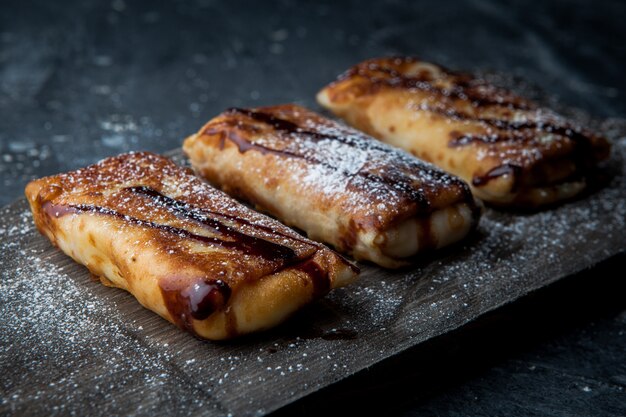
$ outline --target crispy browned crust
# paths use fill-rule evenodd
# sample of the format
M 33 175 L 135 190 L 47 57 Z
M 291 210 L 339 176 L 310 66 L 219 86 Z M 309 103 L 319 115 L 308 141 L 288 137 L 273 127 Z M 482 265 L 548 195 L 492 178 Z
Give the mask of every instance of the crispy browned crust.
M 436 164 L 468 181 L 476 195 L 494 204 L 507 205 L 538 206 L 551 203 L 580 191 L 589 172 L 599 161 L 608 157 L 610 146 L 606 139 L 529 100 L 470 75 L 451 71 L 439 66 L 409 57 L 371 59 L 354 66 L 318 94 L 318 101 L 354 126 L 384 141 L 403 148 L 412 153 Z M 565 189 L 568 184 L 583 184 Z
M 184 148 L 195 169 L 212 182 L 229 193 L 251 202 L 285 222 L 306 231 L 311 238 L 332 244 L 340 251 L 390 267 L 405 265 L 407 260 L 390 259 L 374 247 L 376 236 L 410 218 L 418 218 L 428 222 L 430 213 L 462 204 L 473 213 L 472 223 L 476 223 L 478 212 L 468 186 L 463 181 L 401 151 L 380 143 L 357 131 L 296 105 L 281 105 L 254 109 L 230 109 L 208 122 L 198 133 L 186 139 Z M 427 243 L 428 236 L 422 236 L 422 246 L 436 247 L 434 242 Z
M 181 168 L 166 158 L 148 153 L 130 153 L 107 159 L 86 168 L 33 181 L 25 189 L 38 229 L 69 255 L 86 266 L 105 283 L 128 290 L 146 307 L 198 336 L 211 339 L 222 339 L 273 326 L 301 306 L 324 295 L 332 288 L 346 283 L 356 276 L 357 270 L 347 261 L 327 248 L 305 238 L 274 220 L 249 209 L 194 176 L 190 170 Z

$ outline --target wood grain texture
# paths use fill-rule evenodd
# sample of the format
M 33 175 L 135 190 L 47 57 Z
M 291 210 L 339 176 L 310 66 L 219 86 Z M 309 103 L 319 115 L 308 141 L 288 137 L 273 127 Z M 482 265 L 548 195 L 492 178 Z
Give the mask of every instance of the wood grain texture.
M 72 262 L 35 230 L 24 199 L 1 209 L 0 224 L 2 275 L 0 279 L 0 370 L 0 413 L 36 414 L 143 415 L 262 415 L 424 341 L 458 327 L 491 310 L 562 278 L 623 252 L 626 245 L 626 180 L 623 171 L 626 149 L 626 123 L 613 121 L 597 126 L 614 141 L 610 184 L 588 197 L 545 212 L 525 215 L 487 210 L 473 240 L 434 255 L 426 255 L 412 268 L 394 273 L 364 264 L 362 278 L 355 285 L 335 291 L 276 330 L 227 343 L 214 343 L 197 340 L 142 307 L 128 293 L 103 286 L 89 276 L 85 268 Z M 182 164 L 180 151 L 171 153 Z

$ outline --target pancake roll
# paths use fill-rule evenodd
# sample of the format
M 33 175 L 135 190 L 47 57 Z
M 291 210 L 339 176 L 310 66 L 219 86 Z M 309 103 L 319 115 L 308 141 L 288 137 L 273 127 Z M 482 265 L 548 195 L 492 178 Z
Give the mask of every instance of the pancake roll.
M 492 205 L 513 207 L 534 208 L 552 204 L 576 196 L 587 187 L 597 164 L 608 157 L 610 148 L 606 139 L 548 109 L 505 89 L 499 88 L 480 78 L 446 69 L 440 66 L 408 57 L 370 59 L 353 67 L 319 92 L 317 98 L 320 104 L 353 126 L 389 144 L 399 147 L 460 177 L 470 184 L 475 195 Z
M 179 167 L 166 158 L 149 153 L 130 153 L 107 159 L 83 169 L 32 181 L 25 189 L 37 228 L 66 254 L 85 266 L 106 285 L 123 289 L 129 292 L 145 307 L 201 338 L 218 340 L 269 328 L 279 323 L 301 307 L 323 296 L 333 288 L 347 284 L 357 276 L 358 269 L 344 258 L 322 245 L 307 239 L 276 221 L 246 207 L 195 176 L 189 169 Z
M 312 239 L 327 243 L 359 260 L 366 260 L 391 268 L 407 265 L 418 252 L 439 248 L 461 240 L 476 226 L 480 214 L 467 183 L 402 151 L 381 143 L 364 134 L 296 105 L 282 105 L 255 109 L 230 109 L 210 121 L 198 132 L 185 140 L 184 149 L 196 171 L 226 192 L 252 204 L 289 225 L 301 229 Z

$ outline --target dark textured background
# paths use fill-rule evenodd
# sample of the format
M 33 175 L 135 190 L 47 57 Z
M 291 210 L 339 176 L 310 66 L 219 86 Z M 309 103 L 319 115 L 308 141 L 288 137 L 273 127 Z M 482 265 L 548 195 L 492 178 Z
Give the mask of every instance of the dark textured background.
M 85 0 L 68 2 L 4 1 L 0 8 L 0 204 L 19 198 L 28 179 L 77 167 L 123 151 L 144 149 L 162 152 L 179 146 L 180 140 L 218 112 L 229 106 L 250 106 L 293 101 L 314 107 L 313 93 L 347 67 L 363 58 L 394 53 L 414 54 L 456 68 L 499 71 L 523 77 L 568 104 L 601 117 L 625 117 L 626 4 L 622 2 L 417 2 L 321 2 L 302 4 L 294 2 L 147 2 Z M 623 257 L 544 290 L 454 333 L 428 343 L 281 410 L 279 414 L 321 413 L 349 407 L 364 411 L 391 411 L 396 415 L 623 415 L 626 408 L 626 287 L 621 276 L 610 273 L 609 266 L 624 266 Z

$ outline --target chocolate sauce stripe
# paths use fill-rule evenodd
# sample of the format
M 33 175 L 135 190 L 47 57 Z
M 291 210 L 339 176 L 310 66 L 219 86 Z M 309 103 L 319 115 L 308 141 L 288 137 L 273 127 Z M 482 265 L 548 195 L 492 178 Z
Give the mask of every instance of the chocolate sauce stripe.
M 237 145 L 241 153 L 247 152 L 249 150 L 254 149 L 264 154 L 273 154 L 281 156 L 288 156 L 288 157 L 305 159 L 310 160 L 306 156 L 291 151 L 272 148 L 248 140 L 240 136 L 235 132 L 231 130 L 224 130 L 220 131 L 216 130 L 207 131 L 207 133 L 212 134 L 220 133 L 220 149 L 223 149 L 223 145 L 226 138 Z
M 355 173 L 351 173 L 340 169 L 332 165 L 320 160 L 291 152 L 286 152 L 257 144 L 242 138 L 236 134 L 237 140 L 233 141 L 238 147 L 239 151 L 243 153 L 251 149 L 255 149 L 264 154 L 269 153 L 290 157 L 300 158 L 312 163 L 318 164 L 339 173 L 350 180 L 356 177 L 362 177 L 372 182 L 386 186 L 389 189 L 395 191 L 402 191 L 409 200 L 417 202 L 423 210 L 430 207 L 430 203 L 427 200 L 424 194 L 418 191 L 410 184 L 405 180 L 398 179 L 394 180 L 368 172 L 359 171 Z M 233 139 L 232 135 L 228 134 L 227 136 L 229 140 Z M 227 134 L 223 130 L 222 135 Z M 241 142 L 246 142 L 243 146 Z
M 585 142 L 591 143 L 589 136 L 580 132 L 575 128 L 567 125 L 559 125 L 547 122 L 528 121 L 518 122 L 496 119 L 484 118 L 476 116 L 472 116 L 449 108 L 443 109 L 427 108 L 422 110 L 437 114 L 457 120 L 477 122 L 486 124 L 508 132 L 516 132 L 533 129 L 542 133 L 549 134 L 553 134 L 565 137 L 577 143 L 585 144 Z M 492 143 L 509 140 L 524 139 L 528 137 L 522 136 L 515 136 L 511 137 L 502 135 L 466 135 L 449 141 L 451 146 L 461 146 L 478 141 L 486 143 Z
M 289 134 L 298 134 L 306 136 L 310 138 L 315 142 L 323 140 L 332 140 L 363 151 L 374 150 L 389 154 L 395 151 L 393 149 L 382 145 L 364 136 L 358 132 L 348 133 L 342 136 L 303 129 L 293 122 L 280 118 L 270 114 L 246 109 L 236 108 L 230 108 L 225 113 L 239 113 L 247 116 L 254 120 L 270 125 L 276 130 L 282 131 Z
M 315 158 L 289 151 L 271 148 L 246 139 L 229 130 L 206 129 L 205 133 L 214 135 L 219 134 L 220 136 L 220 148 L 223 149 L 223 144 L 226 138 L 235 144 L 238 148 L 240 153 L 244 153 L 250 150 L 256 150 L 262 154 L 272 154 L 299 159 L 302 159 L 314 164 L 318 164 L 333 170 L 339 171 L 337 168 L 329 164 Z M 346 176 L 350 176 L 350 174 L 341 170 L 340 172 Z
M 221 142 L 226 137 L 237 145 L 241 153 L 255 148 L 262 153 L 269 153 L 305 159 L 309 162 L 319 164 L 340 173 L 350 180 L 358 175 L 370 181 L 378 183 L 394 191 L 402 191 L 406 198 L 417 203 L 423 211 L 430 209 L 430 204 L 424 193 L 419 191 L 405 178 L 390 178 L 366 172 L 349 173 L 329 164 L 314 158 L 292 152 L 279 150 L 254 143 L 236 134 L 230 130 L 207 129 L 206 134 L 220 134 Z M 359 138 L 353 139 L 348 136 L 339 136 L 310 131 L 300 128 L 294 123 L 266 113 L 244 109 L 233 108 L 226 111 L 240 113 L 263 123 L 269 124 L 277 130 L 306 135 L 316 142 L 323 139 L 335 140 L 352 147 L 366 150 L 370 149 L 383 151 L 387 154 L 394 152 L 392 148 L 377 146 L 376 142 Z M 444 177 L 448 177 L 447 173 L 431 170 L 430 174 L 440 180 Z
M 512 100 L 503 100 L 495 96 L 495 94 L 488 95 L 478 94 L 470 89 L 477 88 L 469 85 L 467 80 L 462 79 L 467 76 L 447 72 L 441 67 L 443 74 L 458 78 L 452 82 L 458 83 L 450 89 L 435 86 L 430 80 L 404 75 L 402 72 L 375 64 L 376 65 L 370 65 L 365 69 L 358 67 L 348 71 L 345 77 L 347 79 L 354 75 L 359 75 L 365 77 L 373 84 L 384 84 L 390 87 L 395 88 L 415 89 L 434 93 L 444 97 L 452 97 L 470 101 L 479 105 L 499 105 L 521 110 L 532 108 L 521 100 L 523 99 L 513 97 Z M 383 77 L 376 77 L 371 74 L 374 71 L 378 71 L 395 78 Z M 490 86 L 486 87 L 495 88 Z
M 519 189 L 521 185 L 521 175 L 523 168 L 518 165 L 510 163 L 507 163 L 500 165 L 493 168 L 484 175 L 475 177 L 472 182 L 474 186 L 478 187 L 482 186 L 495 179 L 505 175 L 512 175 L 514 183 L 512 191 L 520 190 Z M 533 187 L 547 187 L 574 181 L 578 181 L 585 178 L 581 172 L 575 172 L 570 175 L 557 181 L 547 182 L 549 181 L 543 181 L 533 184 Z
M 248 236 L 235 231 L 229 237 L 235 238 L 232 241 L 200 235 L 178 227 L 163 224 L 159 224 L 148 220 L 142 220 L 132 216 L 126 215 L 114 210 L 99 206 L 79 204 L 80 205 L 56 205 L 48 201 L 43 203 L 42 207 L 47 213 L 53 217 L 57 217 L 74 212 L 88 212 L 98 214 L 107 215 L 118 218 L 135 225 L 157 229 L 184 238 L 192 239 L 209 245 L 232 249 L 258 256 L 270 261 L 274 261 L 278 258 L 285 262 L 290 261 L 297 258 L 296 253 L 291 248 L 257 238 Z M 223 233 L 223 230 L 217 230 Z
M 376 140 L 365 137 L 352 138 L 350 134 L 346 134 L 346 136 L 340 136 L 320 133 L 301 129 L 294 123 L 269 114 L 245 109 L 233 108 L 227 111 L 234 112 L 239 112 L 260 121 L 270 120 L 277 123 L 273 126 L 279 130 L 283 130 L 285 126 L 293 126 L 285 132 L 289 133 L 296 133 L 305 135 L 310 137 L 317 141 L 323 139 L 327 139 L 334 140 L 357 149 L 366 151 L 373 150 L 384 152 L 386 154 L 391 154 L 398 151 L 390 147 L 381 145 Z M 316 159 L 308 158 L 304 155 L 290 153 L 291 155 L 308 160 L 310 162 L 321 164 L 336 170 L 335 166 L 323 162 Z M 452 178 L 443 171 L 431 170 L 430 174 L 441 179 L 444 177 Z M 280 154 L 280 150 L 262 147 L 269 152 Z M 239 140 L 245 141 L 249 147 L 257 145 L 238 136 Z M 361 173 L 353 174 L 341 171 L 343 174 L 350 177 Z M 390 183 L 387 178 L 381 177 L 382 182 Z M 374 178 L 375 174 L 367 173 L 370 179 Z M 248 148 L 242 150 L 240 146 L 239 150 L 244 153 Z M 426 166 L 419 169 L 428 170 Z M 234 142 L 238 145 L 240 143 Z
M 430 211 L 431 207 L 431 203 L 422 191 L 416 190 L 414 186 L 409 182 L 407 178 L 391 178 L 378 175 L 367 172 L 359 172 L 358 175 L 369 181 L 384 185 L 388 187 L 396 190 L 400 189 L 410 201 L 415 202 L 420 207 L 420 211 Z
M 495 167 L 483 175 L 474 177 L 472 180 L 472 185 L 479 187 L 484 186 L 492 180 L 507 175 L 512 175 L 514 183 L 513 190 L 517 188 L 519 180 L 519 176 L 522 170 L 522 167 L 511 163 L 506 163 Z
M 195 334 L 192 319 L 199 320 L 204 320 L 217 311 L 222 310 L 228 315 L 227 307 L 232 293 L 230 286 L 221 280 L 201 279 L 182 289 L 170 289 L 165 286 L 161 285 L 161 291 L 167 307 L 175 323 L 180 327 Z M 314 261 L 315 253 L 313 254 L 295 263 L 286 263 L 271 273 L 275 274 L 288 269 L 298 270 L 306 274 L 311 279 L 312 291 L 312 298 L 316 299 L 328 293 L 333 285 L 328 272 L 321 267 Z M 236 327 L 231 325 L 228 331 L 231 336 L 237 335 Z M 354 272 L 358 273 L 359 269 L 352 264 L 348 263 Z
M 422 110 L 458 120 L 465 120 L 483 123 L 505 131 L 491 135 L 485 134 L 468 134 L 451 138 L 448 143 L 448 147 L 457 147 L 466 146 L 477 142 L 487 144 L 494 144 L 502 142 L 527 142 L 532 140 L 539 134 L 554 134 L 570 139 L 575 145 L 573 156 L 581 161 L 587 156 L 586 151 L 592 152 L 594 147 L 591 138 L 573 127 L 566 125 L 558 125 L 551 123 L 532 121 L 516 122 L 504 120 L 484 118 L 468 115 L 450 108 L 441 109 L 427 108 Z M 512 164 L 504 164 L 494 168 L 484 175 L 475 177 L 472 181 L 473 185 L 478 187 L 483 186 L 494 179 L 507 174 L 513 175 L 517 187 L 522 168 L 518 165 Z M 536 132 L 528 131 L 532 129 Z
M 151 198 L 154 202 L 172 210 L 176 215 L 185 219 L 189 219 L 205 225 L 207 221 L 214 221 L 207 216 L 210 215 L 224 218 L 236 223 L 260 230 L 266 233 L 275 234 L 287 239 L 296 241 L 319 249 L 321 245 L 315 242 L 280 232 L 270 227 L 251 222 L 241 217 L 212 211 L 192 206 L 189 203 L 168 197 L 149 187 L 145 186 L 128 187 L 126 190 Z M 220 224 L 232 230 L 231 227 L 220 222 Z
M 177 288 L 173 289 L 168 288 L 166 282 L 161 281 L 160 288 L 165 304 L 174 322 L 180 327 L 196 335 L 193 326 L 192 319 L 199 320 L 203 320 L 207 318 L 216 311 L 221 310 L 227 305 L 232 293 L 232 289 L 224 281 L 217 279 L 199 279 L 187 287 L 182 289 Z
M 466 146 L 477 142 L 487 144 L 494 144 L 504 142 L 527 142 L 534 139 L 535 135 L 509 134 L 494 134 L 486 135 L 468 134 L 449 139 L 448 146 L 452 148 Z

